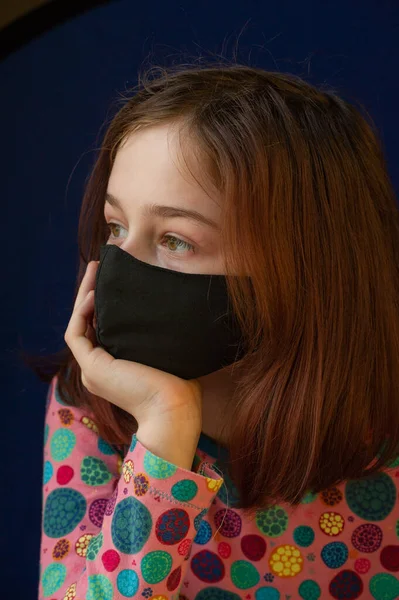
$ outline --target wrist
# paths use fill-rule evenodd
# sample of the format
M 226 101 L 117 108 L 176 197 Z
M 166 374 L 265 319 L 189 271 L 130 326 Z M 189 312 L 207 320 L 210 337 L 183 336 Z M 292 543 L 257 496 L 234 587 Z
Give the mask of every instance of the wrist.
M 160 428 L 153 424 L 149 426 L 139 426 L 136 435 L 137 439 L 145 448 L 156 456 L 181 468 L 191 471 L 192 466 L 200 435 L 200 432 L 197 433 L 185 430 L 174 429 L 173 431 L 165 424 Z

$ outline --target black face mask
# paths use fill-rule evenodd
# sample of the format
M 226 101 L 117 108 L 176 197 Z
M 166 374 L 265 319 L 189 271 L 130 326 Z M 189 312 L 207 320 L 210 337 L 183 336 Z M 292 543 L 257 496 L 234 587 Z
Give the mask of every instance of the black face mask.
M 187 380 L 203 376 L 236 362 L 245 354 L 241 333 L 236 320 L 228 307 L 229 303 L 225 275 L 190 274 L 170 270 L 142 262 L 114 244 L 101 247 L 100 260 L 96 277 L 95 294 L 96 335 L 98 343 L 115 358 L 129 360 L 153 367 Z

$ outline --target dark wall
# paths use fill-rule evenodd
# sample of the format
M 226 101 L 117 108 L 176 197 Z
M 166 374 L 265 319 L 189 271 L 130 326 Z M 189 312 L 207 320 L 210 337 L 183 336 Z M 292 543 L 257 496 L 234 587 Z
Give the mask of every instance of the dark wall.
M 98 132 L 107 116 L 110 105 L 119 92 L 136 83 L 137 70 L 145 59 L 162 65 L 216 53 L 254 66 L 300 74 L 313 83 L 327 82 L 348 99 L 354 98 L 364 103 L 381 130 L 391 175 L 398 191 L 399 183 L 398 159 L 399 101 L 397 78 L 399 51 L 398 37 L 399 4 L 382 0 L 357 2 L 338 0 L 331 2 L 291 1 L 207 2 L 156 1 L 142 5 L 128 0 L 101 5 L 45 32 L 8 55 L 0 65 L 0 114 L 2 182 L 1 203 L 2 234 L 0 284 L 1 322 L 0 373 L 2 399 L 1 522 L 1 590 L 12 590 L 11 598 L 35 598 L 38 578 L 41 502 L 43 418 L 47 387 L 28 371 L 18 357 L 21 350 L 42 355 L 60 348 L 71 310 L 77 260 L 76 231 L 83 184 L 92 163 Z

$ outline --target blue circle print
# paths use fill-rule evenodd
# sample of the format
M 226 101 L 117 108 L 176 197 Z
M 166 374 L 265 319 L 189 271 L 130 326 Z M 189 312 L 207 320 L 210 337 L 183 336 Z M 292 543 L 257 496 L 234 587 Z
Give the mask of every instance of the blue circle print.
M 321 554 L 322 559 L 327 566 L 334 569 L 343 566 L 348 558 L 348 548 L 345 543 L 341 542 L 331 542 L 323 547 Z
M 117 588 L 120 593 L 125 597 L 129 598 L 133 597 L 136 593 L 138 589 L 139 585 L 139 579 L 135 571 L 129 569 L 125 569 L 120 571 L 117 578 Z
M 99 436 L 98 443 L 98 447 L 99 451 L 106 455 L 111 455 L 116 454 L 115 450 L 106 442 L 100 437 Z
M 46 461 L 44 465 L 43 474 L 43 484 L 47 484 L 50 480 L 53 474 L 53 467 L 50 461 Z
M 203 520 L 204 521 L 201 521 L 200 527 L 194 539 L 194 543 L 200 544 L 203 545 L 205 544 L 211 539 L 212 535 L 212 530 L 211 526 L 208 522 Z
M 207 514 L 208 510 L 209 509 L 203 509 L 194 519 L 194 527 L 196 531 L 198 531 L 200 527 L 203 517 Z
M 129 448 L 129 452 L 133 452 L 136 446 L 138 440 L 137 439 L 136 434 L 133 434 L 133 435 L 130 447 Z
M 112 518 L 111 529 L 112 540 L 116 548 L 120 551 L 126 554 L 134 554 L 139 552 L 143 547 L 150 535 L 152 528 L 152 516 L 146 506 L 133 497 L 127 497 L 116 505 Z
M 267 586 L 268 587 L 262 587 L 255 591 L 255 599 L 258 600 L 280 600 L 280 593 L 276 588 Z

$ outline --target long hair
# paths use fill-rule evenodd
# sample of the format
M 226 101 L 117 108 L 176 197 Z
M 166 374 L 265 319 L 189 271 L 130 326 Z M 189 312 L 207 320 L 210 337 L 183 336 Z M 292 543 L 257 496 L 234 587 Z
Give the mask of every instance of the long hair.
M 236 395 L 226 422 L 229 436 L 229 472 L 245 512 L 281 502 L 297 505 L 307 491 L 317 492 L 348 479 L 359 478 L 383 469 L 399 454 L 399 249 L 398 209 L 375 125 L 365 112 L 330 91 L 310 84 L 297 76 L 236 64 L 228 65 L 182 66 L 150 69 L 138 76 L 138 85 L 124 97 L 104 135 L 96 162 L 86 185 L 79 223 L 80 266 L 76 286 L 77 292 L 88 261 L 99 259 L 99 248 L 107 239 L 103 209 L 108 180 L 119 145 L 138 129 L 164 123 L 179 124 L 180 147 L 188 168 L 193 153 L 203 167 L 199 185 L 211 183 L 221 192 L 225 206 L 221 236 L 228 289 L 234 309 L 247 342 L 248 352 L 242 361 Z M 92 395 L 82 385 L 79 365 L 66 347 L 46 376 L 58 375 L 59 394 L 71 405 L 89 407 L 94 414 L 100 435 L 111 444 L 129 444 L 135 421 L 129 414 L 105 400 Z M 236 273 L 247 273 L 250 277 L 236 278 Z

